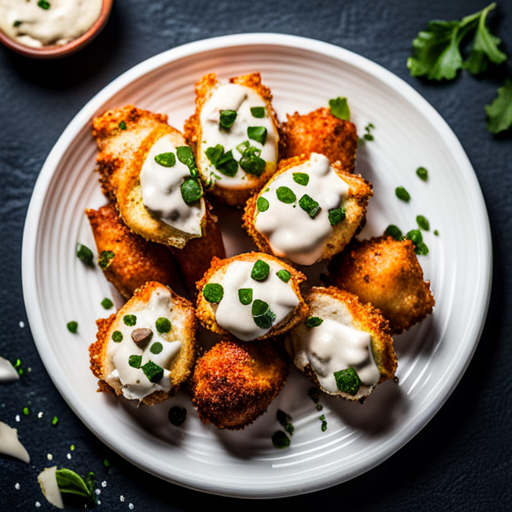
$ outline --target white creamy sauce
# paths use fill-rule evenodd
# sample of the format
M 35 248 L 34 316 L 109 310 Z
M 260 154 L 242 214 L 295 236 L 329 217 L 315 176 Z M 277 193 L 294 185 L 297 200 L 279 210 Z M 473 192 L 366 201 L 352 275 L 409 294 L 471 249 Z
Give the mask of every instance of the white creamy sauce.
M 243 187 L 247 182 L 247 173 L 239 166 L 236 174 L 232 177 L 226 176 L 214 167 L 206 155 L 206 150 L 219 144 L 223 146 L 225 154 L 232 149 L 234 159 L 238 162 L 243 155 L 236 149 L 241 143 L 249 142 L 251 146 L 261 150 L 260 158 L 275 165 L 277 161 L 277 150 L 278 134 L 271 117 L 265 100 L 252 88 L 236 84 L 220 82 L 201 110 L 200 121 L 202 132 L 202 139 L 199 145 L 198 158 L 198 164 L 207 178 L 214 180 L 217 187 L 234 188 Z M 229 130 L 220 127 L 220 110 L 234 110 L 238 113 L 235 122 Z M 247 131 L 248 127 L 257 127 L 264 126 L 267 130 L 267 137 L 264 145 L 248 137 Z M 251 112 L 251 107 L 265 107 L 265 114 L 264 118 L 255 118 Z
M 270 266 L 269 276 L 263 281 L 256 281 L 250 277 L 255 261 L 236 261 L 230 264 L 221 282 L 224 289 L 224 295 L 218 306 L 214 305 L 216 309 L 216 320 L 219 325 L 241 340 L 248 341 L 261 337 L 265 334 L 274 326 L 279 324 L 299 304 L 299 300 L 291 285 L 291 280 L 285 283 L 275 274 L 284 267 L 271 261 L 266 261 Z M 271 327 L 267 329 L 257 326 L 252 315 L 252 304 L 244 305 L 240 302 L 238 290 L 249 288 L 253 290 L 253 302 L 257 299 L 266 302 L 276 317 Z
M 0 382 L 9 382 L 19 380 L 19 374 L 9 361 L 1 357 L 0 358 Z
M 160 317 L 164 317 L 172 321 L 170 310 L 173 306 L 170 291 L 162 287 L 153 292 L 147 304 L 143 305 L 137 304 L 130 310 L 124 313 L 111 328 L 111 332 L 120 331 L 123 337 L 122 342 L 116 342 L 110 339 L 107 350 L 108 357 L 114 368 L 106 379 L 107 383 L 115 388 L 122 386 L 123 395 L 127 398 L 140 400 L 155 391 L 169 391 L 171 387 L 169 367 L 181 348 L 182 344 L 179 340 L 173 339 L 174 335 L 173 331 L 179 330 L 179 326 L 173 324 L 170 333 L 159 334 L 155 326 L 156 320 Z M 159 382 L 151 383 L 141 368 L 148 362 L 151 361 L 164 369 L 164 375 Z M 141 348 L 136 345 L 131 336 L 133 331 L 140 328 L 149 328 L 153 333 L 151 340 L 145 348 Z M 141 367 L 135 368 L 129 365 L 129 358 L 133 355 L 142 356 Z M 127 315 L 136 315 L 136 326 L 126 326 L 122 318 Z M 163 349 L 159 354 L 155 354 L 150 351 L 152 345 L 157 342 L 162 343 Z
M 28 463 L 30 462 L 30 457 L 27 451 L 18 439 L 17 429 L 11 427 L 5 423 L 0 422 L 0 453 L 11 456 Z
M 158 139 L 151 148 L 141 168 L 140 177 L 143 201 L 145 206 L 153 215 L 167 224 L 183 232 L 199 236 L 201 235 L 201 221 L 205 213 L 205 204 L 202 198 L 198 203 L 190 206 L 185 203 L 182 196 L 180 187 L 186 178 L 190 178 L 190 172 L 188 167 L 178 160 L 175 148 L 171 141 L 171 136 L 167 134 Z M 171 167 L 162 166 L 155 161 L 155 157 L 163 153 L 173 153 L 177 162 Z
M 380 378 L 378 369 L 372 358 L 370 347 L 371 339 L 369 334 L 332 319 L 324 319 L 320 326 L 309 328 L 302 324 L 298 329 L 297 336 L 294 336 L 295 364 L 301 369 L 309 363 L 314 371 L 322 388 L 328 392 L 336 394 L 340 393 L 336 385 L 334 373 L 351 367 L 355 369 L 363 385 L 370 387 L 377 384 Z
M 268 200 L 269 208 L 263 212 L 256 211 L 255 228 L 265 236 L 275 255 L 288 258 L 293 262 L 303 265 L 311 265 L 321 258 L 325 243 L 333 231 L 328 216 L 329 209 L 338 208 L 348 196 L 349 186 L 335 171 L 330 165 L 328 158 L 322 155 L 313 153 L 308 161 L 290 169 L 273 180 L 259 196 Z M 299 206 L 299 200 L 306 194 L 319 204 L 321 209 L 317 215 L 313 218 Z M 281 187 L 287 187 L 293 191 L 296 196 L 296 202 L 291 204 L 284 203 L 278 199 L 276 191 Z M 305 186 L 297 183 L 293 178 L 293 173 L 303 173 L 309 175 L 309 183 Z
M 26 46 L 39 47 L 64 44 L 79 37 L 92 27 L 100 15 L 102 7 L 102 0 L 49 0 L 50 8 L 44 9 L 38 5 L 38 0 L 0 0 L 0 29 L 9 37 Z

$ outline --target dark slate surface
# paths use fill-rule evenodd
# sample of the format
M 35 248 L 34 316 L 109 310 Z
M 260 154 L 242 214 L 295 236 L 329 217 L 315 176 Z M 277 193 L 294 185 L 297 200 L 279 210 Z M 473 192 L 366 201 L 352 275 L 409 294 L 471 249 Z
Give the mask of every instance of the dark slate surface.
M 451 83 L 433 84 L 410 77 L 405 65 L 414 36 L 431 19 L 458 19 L 487 5 L 481 0 L 428 1 L 378 0 L 250 2 L 205 1 L 171 2 L 164 0 L 117 0 L 106 29 L 87 49 L 64 60 L 43 62 L 28 60 L 0 47 L 0 192 L 1 260 L 0 315 L 4 325 L 0 339 L 0 355 L 14 361 L 20 356 L 24 368 L 32 368 L 20 381 L 0 387 L 0 419 L 18 428 L 32 459 L 29 465 L 4 457 L 0 457 L 0 510 L 5 511 L 52 509 L 41 493 L 35 476 L 51 463 L 70 467 L 83 474 L 92 469 L 107 486 L 102 489 L 100 510 L 117 511 L 134 510 L 195 510 L 203 506 L 225 508 L 263 506 L 277 510 L 302 504 L 310 510 L 317 507 L 359 511 L 495 511 L 512 509 L 512 334 L 509 313 L 512 309 L 512 271 L 508 262 L 512 249 L 511 223 L 512 213 L 512 134 L 495 137 L 486 132 L 484 105 L 491 102 L 504 77 L 512 75 L 510 62 L 478 78 L 463 73 Z M 256 31 L 285 33 L 320 39 L 359 53 L 392 71 L 418 90 L 442 115 L 460 139 L 476 171 L 487 205 L 493 234 L 494 272 L 491 302 L 485 328 L 475 356 L 456 390 L 432 421 L 412 441 L 379 467 L 349 482 L 319 493 L 262 503 L 206 495 L 168 484 L 140 471 L 109 450 L 86 429 L 57 392 L 41 362 L 33 342 L 23 302 L 21 278 L 22 231 L 31 194 L 41 166 L 62 131 L 85 102 L 118 75 L 143 60 L 171 47 L 212 36 Z M 502 0 L 491 20 L 496 33 L 503 39 L 505 51 L 512 55 L 512 1 Z M 28 404 L 33 414 L 24 417 L 22 410 Z M 57 428 L 50 425 L 54 415 L 60 418 Z M 102 466 L 105 458 L 113 464 L 108 471 Z

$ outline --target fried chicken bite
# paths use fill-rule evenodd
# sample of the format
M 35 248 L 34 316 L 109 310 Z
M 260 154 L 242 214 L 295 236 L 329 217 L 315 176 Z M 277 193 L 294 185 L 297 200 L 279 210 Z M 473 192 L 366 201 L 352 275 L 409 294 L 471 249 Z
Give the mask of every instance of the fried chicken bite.
M 110 203 L 97 209 L 86 209 L 86 214 L 89 220 L 96 244 L 98 255 L 109 251 L 114 255 L 109 261 L 108 267 L 102 269 L 107 279 L 124 298 L 129 299 L 133 294 L 135 290 L 149 281 L 156 281 L 168 286 L 173 289 L 180 285 L 180 274 L 173 257 L 168 248 L 160 244 L 150 242 L 130 231 L 122 221 L 114 204 Z
M 231 336 L 243 341 L 251 341 L 267 339 L 281 334 L 289 330 L 307 314 L 307 308 L 299 287 L 305 276 L 292 267 L 271 255 L 254 252 L 239 255 L 225 260 L 214 259 L 210 268 L 198 284 L 197 311 L 198 318 L 204 327 L 223 336 Z
M 193 403 L 201 420 L 206 423 L 210 423 L 221 429 L 239 430 L 252 423 L 263 414 L 285 384 L 288 373 L 288 366 L 270 342 L 251 344 L 229 341 L 220 341 L 198 360 L 191 381 Z
M 406 330 L 432 313 L 435 301 L 428 281 L 424 281 L 423 271 L 414 250 L 413 243 L 409 240 L 397 241 L 388 235 L 363 241 L 355 241 L 342 253 L 333 259 L 329 267 L 331 282 L 336 286 L 357 295 L 363 303 L 370 303 L 381 311 L 384 317 L 389 320 L 390 327 L 393 333 L 398 334 Z
M 346 172 L 338 161 L 330 164 L 326 156 L 315 153 L 280 161 L 279 169 L 259 194 L 255 194 L 247 203 L 243 220 L 245 228 L 260 250 L 284 258 L 301 265 L 310 265 L 330 258 L 343 249 L 365 224 L 368 201 L 373 194 L 371 184 L 360 176 Z
M 185 136 L 194 150 L 198 168 L 203 181 L 220 200 L 232 206 L 242 207 L 252 194 L 261 188 L 277 168 L 279 137 L 278 120 L 271 103 L 272 97 L 270 89 L 262 84 L 259 72 L 233 78 L 228 81 L 219 81 L 214 73 L 206 75 L 195 85 L 196 101 L 196 111 L 185 123 Z
M 390 379 L 394 381 L 397 362 L 388 322 L 377 309 L 370 304 L 363 305 L 354 294 L 332 287 L 313 287 L 305 298 L 309 308 L 308 318 L 287 334 L 285 345 L 296 366 L 318 387 L 326 393 L 354 401 L 364 401 L 378 384 Z
M 175 394 L 180 386 L 188 377 L 195 361 L 196 349 L 195 333 L 196 329 L 196 320 L 192 304 L 158 282 L 148 282 L 134 293 L 132 297 L 119 311 L 108 318 L 97 320 L 98 329 L 96 342 L 89 347 L 91 370 L 99 380 L 99 390 L 114 393 L 127 399 L 150 405 L 155 405 Z
M 331 162 L 340 161 L 341 165 L 349 172 L 353 172 L 355 165 L 356 154 L 358 143 L 357 131 L 356 127 L 352 122 L 340 119 L 331 114 L 330 109 L 326 108 L 321 108 L 304 115 L 299 115 L 297 111 L 292 115 L 287 115 L 287 121 L 281 124 L 281 131 L 283 139 L 282 148 L 282 158 L 289 158 L 304 154 L 319 153 L 328 157 Z

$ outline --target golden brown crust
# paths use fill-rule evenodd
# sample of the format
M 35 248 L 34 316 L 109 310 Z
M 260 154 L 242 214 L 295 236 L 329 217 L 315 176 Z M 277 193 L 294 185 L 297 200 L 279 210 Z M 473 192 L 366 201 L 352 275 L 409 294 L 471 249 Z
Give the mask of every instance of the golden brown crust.
M 173 289 L 180 284 L 179 271 L 176 266 L 174 259 L 168 248 L 160 244 L 150 242 L 130 231 L 122 221 L 116 207 L 112 202 L 96 210 L 92 209 L 86 209 L 86 214 L 89 220 L 96 244 L 98 255 L 105 251 L 112 251 L 115 255 L 110 264 L 103 272 L 108 281 L 112 283 L 122 296 L 129 299 L 137 288 L 149 281 L 156 281 L 166 285 Z
M 349 186 L 348 198 L 343 203 L 346 210 L 346 219 L 333 227 L 332 234 L 327 240 L 320 260 L 327 260 L 343 250 L 355 235 L 365 226 L 368 201 L 373 195 L 372 184 L 360 176 L 349 173 L 341 165 L 339 161 L 330 165 L 335 171 Z M 248 200 L 243 217 L 243 226 L 261 251 L 271 254 L 274 254 L 265 236 L 255 228 L 255 221 L 257 213 L 257 201 L 261 194 L 255 194 Z M 311 155 L 302 155 L 280 161 L 277 173 L 268 181 L 267 185 L 289 170 L 305 163 L 309 160 Z
M 288 372 L 287 365 L 270 343 L 247 344 L 239 342 L 221 341 L 198 360 L 192 378 L 193 402 L 202 421 L 211 423 L 221 429 L 239 430 L 252 423 L 258 417 L 265 412 L 272 401 L 285 384 Z
M 184 133 L 189 145 L 193 148 L 201 175 L 207 184 L 209 177 L 205 175 L 198 157 L 199 142 L 202 136 L 200 117 L 203 106 L 210 97 L 219 81 L 215 74 L 211 73 L 202 77 L 195 85 L 196 103 L 196 111 L 184 123 Z M 265 170 L 260 177 L 247 174 L 244 186 L 233 188 L 226 188 L 219 186 L 213 186 L 212 191 L 220 201 L 231 206 L 242 207 L 250 196 L 264 185 L 276 170 L 278 166 L 268 161 Z M 280 128 L 279 122 L 271 103 L 272 97 L 270 89 L 261 83 L 261 77 L 259 73 L 253 73 L 242 76 L 230 78 L 229 82 L 252 88 L 260 95 L 266 104 L 267 110 L 279 134 Z
M 192 370 L 196 355 L 196 345 L 195 334 L 197 322 L 192 304 L 187 300 L 181 297 L 170 290 L 172 299 L 172 313 L 180 316 L 179 329 L 179 338 L 181 345 L 179 353 L 173 360 L 168 370 L 170 371 L 171 388 L 169 392 L 161 391 L 155 391 L 142 399 L 141 402 L 147 405 L 155 405 L 175 394 L 181 385 L 188 377 Z M 155 282 L 149 282 L 136 291 L 131 299 L 119 310 L 108 318 L 97 320 L 98 330 L 96 340 L 89 348 L 91 370 L 99 380 L 99 391 L 108 391 L 122 397 L 122 388 L 114 388 L 105 381 L 113 367 L 108 356 L 108 345 L 112 336 L 113 328 L 119 319 L 136 304 L 143 306 L 149 301 L 154 291 L 165 285 Z M 178 323 L 172 322 L 174 328 Z
M 292 115 L 287 115 L 287 121 L 283 123 L 281 127 L 283 138 L 283 151 L 282 158 L 287 158 L 314 153 L 324 154 L 332 162 L 340 161 L 341 165 L 349 172 L 353 172 L 355 165 L 356 154 L 358 142 L 356 126 L 352 122 L 339 119 L 332 115 L 328 108 L 321 108 L 304 115 L 299 115 L 297 111 Z
M 391 329 L 396 334 L 408 329 L 431 313 L 435 303 L 429 281 L 424 281 L 422 268 L 414 251 L 414 246 L 410 240 L 397 241 L 390 237 L 383 236 L 360 242 L 355 241 L 341 254 L 332 261 L 329 267 L 332 283 L 358 296 L 362 302 L 368 302 L 380 310 L 389 321 Z
M 221 279 L 227 270 L 228 266 L 235 261 L 244 261 L 255 262 L 260 259 L 267 261 L 272 261 L 277 263 L 291 274 L 290 284 L 299 301 L 298 305 L 278 324 L 274 326 L 263 336 L 252 341 L 258 341 L 277 336 L 286 332 L 303 319 L 307 315 L 308 308 L 301 294 L 300 287 L 300 283 L 306 279 L 305 275 L 276 257 L 266 254 L 256 252 L 252 252 L 238 255 L 234 257 L 222 260 L 217 258 L 213 258 L 209 269 L 197 284 L 198 293 L 197 296 L 197 306 L 196 313 L 199 320 L 204 327 L 214 332 L 222 335 L 230 339 L 237 340 L 234 336 L 219 325 L 216 321 L 214 307 L 203 296 L 202 291 L 205 285 L 211 281 L 216 282 Z

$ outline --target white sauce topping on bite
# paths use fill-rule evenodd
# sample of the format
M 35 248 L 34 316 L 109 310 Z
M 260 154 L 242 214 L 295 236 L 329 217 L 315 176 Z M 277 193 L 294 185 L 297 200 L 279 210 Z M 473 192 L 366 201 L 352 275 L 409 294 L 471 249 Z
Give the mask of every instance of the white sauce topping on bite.
M 321 258 L 326 241 L 334 230 L 328 218 L 329 210 L 338 208 L 348 196 L 349 186 L 335 171 L 330 165 L 328 158 L 323 155 L 313 153 L 308 161 L 298 166 L 292 168 L 272 180 L 260 195 L 268 201 L 269 205 L 268 210 L 261 212 L 256 209 L 255 228 L 265 236 L 275 255 L 288 258 L 293 262 L 303 265 L 311 265 Z M 313 218 L 299 205 L 299 200 L 306 194 L 320 205 L 320 212 Z M 297 200 L 291 204 L 285 203 L 278 199 L 276 190 L 281 187 L 287 187 L 293 191 Z M 309 175 L 309 181 L 305 186 L 296 182 L 293 177 L 293 173 L 303 173 Z
M 176 149 L 172 142 L 172 137 L 168 134 L 159 138 L 151 148 L 141 168 L 140 177 L 143 201 L 146 208 L 157 218 L 176 229 L 189 234 L 201 236 L 201 221 L 205 213 L 205 204 L 202 198 L 195 204 L 190 206 L 185 203 L 182 196 L 180 187 L 186 178 L 190 178 L 190 170 L 186 165 L 179 161 L 176 155 Z M 171 167 L 165 167 L 155 161 L 155 157 L 163 153 L 173 153 L 177 162 Z
M 162 287 L 152 292 L 149 302 L 142 304 L 136 304 L 121 317 L 119 317 L 111 328 L 110 332 L 119 331 L 122 335 L 122 341 L 116 342 L 111 338 L 108 343 L 107 354 L 113 369 L 106 379 L 107 383 L 117 389 L 121 386 L 123 394 L 126 398 L 139 400 L 156 391 L 169 391 L 171 388 L 170 373 L 168 369 L 181 348 L 182 344 L 179 340 L 175 339 L 175 331 L 179 331 L 179 327 L 173 323 L 169 333 L 159 333 L 155 325 L 158 318 L 163 317 L 171 320 L 172 299 L 170 291 Z M 151 329 L 153 334 L 147 346 L 143 348 L 138 347 L 132 339 L 132 331 L 141 328 Z M 160 381 L 153 383 L 147 377 L 141 367 L 150 361 L 164 369 L 163 376 Z M 129 360 L 131 355 L 142 356 L 140 368 L 130 367 Z M 136 315 L 136 324 L 132 326 L 127 326 L 122 319 L 127 315 Z M 157 354 L 151 353 L 151 347 L 156 343 L 162 343 L 162 351 Z
M 219 325 L 241 340 L 248 341 L 256 339 L 264 335 L 272 328 L 285 319 L 295 308 L 299 304 L 299 300 L 291 285 L 291 280 L 286 283 L 279 278 L 276 273 L 284 268 L 275 262 L 264 260 L 270 267 L 269 276 L 263 281 L 257 281 L 252 278 L 251 274 L 255 261 L 235 261 L 230 264 L 221 281 L 224 291 L 224 296 L 216 308 L 216 320 Z M 276 317 L 270 328 L 261 328 L 256 324 L 252 315 L 252 304 L 257 299 L 266 302 Z M 240 302 L 238 290 L 249 288 L 253 290 L 253 300 L 251 304 L 245 305 Z
M 92 27 L 100 15 L 102 7 L 102 0 L 49 0 L 50 8 L 44 9 L 38 5 L 38 0 L 0 0 L 0 29 L 13 40 L 30 47 L 40 47 L 52 45 L 61 45 L 79 37 Z
M 308 328 L 303 324 L 297 327 L 293 337 L 294 349 L 294 362 L 301 369 L 309 363 L 315 372 L 321 387 L 326 391 L 333 394 L 341 394 L 337 387 L 334 373 L 352 367 L 357 373 L 363 385 L 369 387 L 376 385 L 381 377 L 371 354 L 370 344 L 371 340 L 370 334 L 359 330 L 350 325 L 331 319 L 324 319 L 320 326 Z M 360 392 L 365 390 L 360 388 Z
M 232 149 L 234 159 L 238 162 L 241 158 L 242 154 L 237 147 L 244 142 L 249 142 L 251 146 L 261 150 L 260 157 L 266 162 L 275 165 L 277 161 L 277 150 L 278 134 L 268 110 L 267 102 L 252 88 L 237 84 L 219 82 L 211 95 L 204 104 L 200 116 L 202 139 L 199 145 L 198 158 L 198 165 L 206 178 L 215 181 L 216 186 L 226 188 L 236 188 L 248 186 L 248 175 L 239 165 L 236 173 L 233 177 L 227 176 L 213 166 L 206 155 L 206 150 L 217 145 L 223 146 L 225 154 Z M 235 122 L 229 130 L 220 127 L 220 110 L 235 110 L 237 114 Z M 267 128 L 267 137 L 264 145 L 257 141 L 248 138 L 247 127 L 259 127 L 259 126 Z M 250 110 L 254 107 L 265 107 L 264 117 L 260 118 L 254 117 Z

